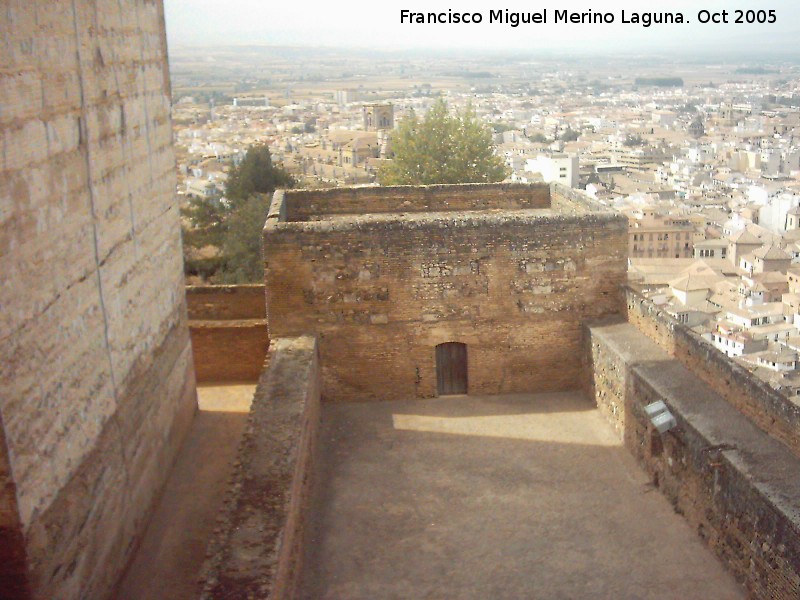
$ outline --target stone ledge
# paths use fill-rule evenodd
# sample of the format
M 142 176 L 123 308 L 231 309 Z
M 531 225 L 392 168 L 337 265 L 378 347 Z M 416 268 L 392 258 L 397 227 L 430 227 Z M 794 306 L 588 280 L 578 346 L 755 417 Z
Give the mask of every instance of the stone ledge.
M 189 321 L 189 325 L 190 329 L 221 329 L 230 328 L 235 329 L 240 328 L 267 327 L 267 319 L 237 319 L 235 320 L 193 320 Z
M 559 184 L 484 183 L 452 185 L 338 188 L 327 190 L 279 190 L 273 195 L 264 230 L 282 229 L 289 224 L 294 229 L 317 231 L 337 230 L 346 225 L 362 227 L 370 226 L 395 227 L 399 224 L 417 227 L 446 224 L 452 227 L 474 224 L 511 215 L 521 218 L 559 216 L 563 219 L 569 216 L 597 217 L 603 215 L 610 221 L 626 222 L 622 216 L 592 198 Z
M 482 228 L 487 226 L 504 227 L 525 226 L 529 227 L 566 226 L 584 227 L 588 226 L 625 229 L 627 225 L 624 216 L 615 213 L 566 211 L 562 213 L 549 208 L 542 209 L 459 211 L 445 212 L 381 213 L 349 214 L 341 217 L 336 216 L 314 221 L 283 221 L 267 220 L 264 230 L 265 234 L 272 234 L 286 232 L 295 233 L 318 233 L 359 230 L 396 231 Z
M 252 597 L 278 599 L 294 597 L 302 564 L 307 499 L 311 481 L 311 472 L 320 412 L 320 382 L 316 340 L 311 337 L 273 339 L 269 355 L 269 368 L 262 376 L 255 393 L 247 427 L 239 452 L 238 462 L 217 535 L 210 545 L 201 580 L 203 599 Z
M 628 320 L 669 354 L 681 362 L 689 371 L 709 385 L 727 401 L 763 430 L 783 443 L 800 458 L 800 405 L 796 400 L 772 388 L 740 365 L 720 352 L 687 327 L 679 323 L 631 288 L 626 288 Z
M 629 323 L 590 327 L 597 402 L 602 410 L 615 403 L 624 407 L 622 429 L 625 442 L 678 512 L 682 513 L 739 579 L 744 580 L 751 595 L 757 598 L 796 598 L 800 590 L 800 499 L 800 461 L 784 445 L 767 435 L 717 393 Z M 643 405 L 656 400 L 664 400 L 679 422 L 677 428 L 659 437 L 643 413 Z M 615 402 L 609 404 L 608 397 L 615 396 Z

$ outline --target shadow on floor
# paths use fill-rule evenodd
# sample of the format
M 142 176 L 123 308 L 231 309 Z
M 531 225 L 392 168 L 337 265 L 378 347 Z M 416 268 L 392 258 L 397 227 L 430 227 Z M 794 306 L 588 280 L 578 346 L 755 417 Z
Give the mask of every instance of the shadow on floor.
M 197 581 L 205 556 L 206 548 L 215 528 L 245 425 L 255 385 L 236 385 L 232 386 L 205 386 L 198 388 L 199 410 L 173 467 L 170 476 L 140 545 L 115 595 L 120 600 L 185 600 L 197 597 Z

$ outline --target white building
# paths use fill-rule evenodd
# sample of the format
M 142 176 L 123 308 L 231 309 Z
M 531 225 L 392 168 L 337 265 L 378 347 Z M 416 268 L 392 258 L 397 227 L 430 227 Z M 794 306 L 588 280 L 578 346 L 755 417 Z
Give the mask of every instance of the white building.
M 773 232 L 781 233 L 786 231 L 787 215 L 791 209 L 797 207 L 800 202 L 800 198 L 789 193 L 783 193 L 769 198 L 767 204 L 760 209 L 759 216 L 759 224 Z
M 711 342 L 719 351 L 728 356 L 733 357 L 739 357 L 743 355 L 766 350 L 767 346 L 766 340 L 754 340 L 749 333 L 739 328 L 726 323 L 719 323 L 716 328 L 702 337 Z
M 771 302 L 753 306 L 739 308 L 729 309 L 726 315 L 728 321 L 737 326 L 748 329 L 763 325 L 784 323 L 783 306 L 782 302 Z
M 539 154 L 536 159 L 528 159 L 525 168 L 525 172 L 537 173 L 541 174 L 544 182 L 549 183 L 554 182 L 558 182 L 573 188 L 578 187 L 579 167 L 579 161 L 577 155 L 565 154 L 555 154 L 547 155 Z

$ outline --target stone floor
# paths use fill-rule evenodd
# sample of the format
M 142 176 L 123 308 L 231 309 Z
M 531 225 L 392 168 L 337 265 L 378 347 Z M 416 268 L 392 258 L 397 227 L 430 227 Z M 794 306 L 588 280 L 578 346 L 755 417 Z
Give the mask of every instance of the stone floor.
M 744 592 L 648 480 L 593 406 L 575 393 L 486 397 L 452 397 L 423 401 L 328 405 L 324 407 L 318 480 L 309 527 L 310 535 L 302 597 L 310 600 L 409 599 L 723 599 L 745 598 Z
M 116 595 L 119 600 L 188 600 L 197 597 L 197 580 L 205 555 L 206 547 L 216 525 L 218 515 L 244 428 L 256 384 L 198 386 L 199 411 L 194 420 L 146 533 Z

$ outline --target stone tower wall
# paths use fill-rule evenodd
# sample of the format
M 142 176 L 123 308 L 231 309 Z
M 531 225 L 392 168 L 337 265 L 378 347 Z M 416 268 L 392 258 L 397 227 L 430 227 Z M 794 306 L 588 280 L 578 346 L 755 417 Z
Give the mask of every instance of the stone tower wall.
M 27 584 L 36 598 L 102 598 L 107 596 L 131 554 L 197 405 L 186 315 L 170 113 L 170 95 L 162 2 L 149 0 L 47 2 L 43 0 L 8 0 L 3 6 L 0 82 L 0 124 L 3 146 L 0 180 L 2 279 L 0 290 L 0 382 L 0 424 L 0 545 L 12 540 L 19 560 L 0 565 L 5 584 L 21 584 L 19 598 Z
M 588 319 L 621 312 L 624 306 L 620 290 L 626 276 L 627 232 L 623 216 L 600 212 L 569 213 L 570 201 L 561 197 L 551 208 L 519 209 L 521 198 L 542 207 L 542 193 L 549 194 L 548 186 L 479 185 L 426 188 L 388 188 L 362 193 L 364 215 L 355 216 L 354 194 L 343 190 L 338 197 L 348 208 L 340 210 L 335 193 L 315 200 L 300 192 L 302 199 L 318 207 L 314 216 L 294 205 L 293 192 L 275 198 L 265 230 L 268 321 L 271 339 L 315 333 L 319 338 L 324 400 L 335 401 L 428 397 L 436 395 L 435 346 L 445 342 L 467 343 L 469 393 L 483 394 L 574 389 L 581 387 L 581 324 Z M 442 210 L 444 206 L 471 207 L 482 194 L 486 210 Z M 406 206 L 398 213 L 378 212 L 389 208 L 382 199 Z M 440 212 L 417 212 L 414 202 L 437 206 Z M 302 221 L 280 221 L 280 213 L 295 213 Z

